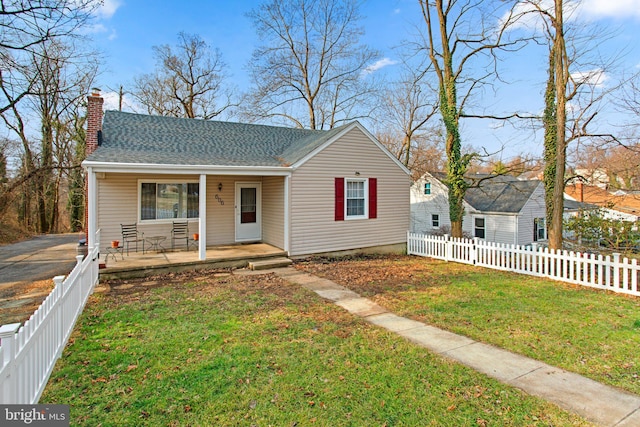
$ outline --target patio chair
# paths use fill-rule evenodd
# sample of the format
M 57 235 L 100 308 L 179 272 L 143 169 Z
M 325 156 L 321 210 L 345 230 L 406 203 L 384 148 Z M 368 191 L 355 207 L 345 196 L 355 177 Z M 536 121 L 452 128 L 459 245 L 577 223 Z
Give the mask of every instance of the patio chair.
M 186 249 L 189 250 L 189 235 L 188 222 L 173 222 L 173 226 L 171 234 L 171 238 L 172 250 L 175 250 L 176 241 L 181 242 L 184 240 Z
M 143 253 L 145 252 L 144 241 L 144 233 L 137 230 L 137 224 L 121 224 L 122 239 L 122 243 L 125 251 L 129 255 L 130 246 L 135 244 L 135 251 L 138 252 L 138 242 L 142 242 L 142 247 Z

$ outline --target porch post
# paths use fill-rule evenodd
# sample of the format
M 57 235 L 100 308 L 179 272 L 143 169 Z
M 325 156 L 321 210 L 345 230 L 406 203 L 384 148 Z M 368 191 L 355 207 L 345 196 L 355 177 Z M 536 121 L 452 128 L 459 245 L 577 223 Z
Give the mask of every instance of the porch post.
M 207 215 L 206 210 L 206 205 L 207 197 L 206 199 L 207 185 L 207 178 L 205 174 L 201 174 L 199 182 L 199 227 L 198 231 L 199 235 L 199 242 L 198 240 L 199 248 L 199 260 L 206 260 L 206 219 Z
M 289 255 L 290 251 L 290 217 L 291 219 L 290 210 L 290 186 L 291 174 L 285 176 L 284 185 L 284 249 Z
M 87 201 L 86 199 L 87 207 L 87 245 L 90 251 L 95 245 L 95 236 L 97 228 L 96 219 L 97 221 L 97 184 L 96 175 L 92 167 L 88 167 L 87 172 L 88 183 L 87 190 Z

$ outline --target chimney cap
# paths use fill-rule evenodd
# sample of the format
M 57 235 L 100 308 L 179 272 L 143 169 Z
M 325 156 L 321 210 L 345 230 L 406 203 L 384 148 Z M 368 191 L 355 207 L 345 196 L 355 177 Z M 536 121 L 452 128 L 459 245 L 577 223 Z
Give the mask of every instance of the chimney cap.
M 92 93 L 92 96 L 100 96 L 100 93 L 101 89 L 96 87 L 95 87 L 91 89 Z

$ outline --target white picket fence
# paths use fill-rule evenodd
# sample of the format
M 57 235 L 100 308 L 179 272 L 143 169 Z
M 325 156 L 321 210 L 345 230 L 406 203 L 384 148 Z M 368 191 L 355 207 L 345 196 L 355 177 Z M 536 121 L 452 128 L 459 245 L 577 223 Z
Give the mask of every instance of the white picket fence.
M 511 245 L 488 242 L 478 239 L 468 239 L 426 235 L 408 232 L 407 245 L 408 254 L 422 256 L 480 266 L 495 269 L 542 277 L 631 295 L 640 296 L 638 286 L 640 267 L 636 259 L 621 258 L 620 254 L 615 253 L 611 255 L 589 254 L 563 250 L 556 251 L 534 245 L 528 246 Z
M 54 289 L 30 318 L 21 326 L 17 323 L 0 326 L 0 404 L 33 404 L 37 403 L 45 387 L 53 369 L 67 342 L 77 319 L 82 312 L 88 298 L 98 280 L 99 230 L 96 234 L 96 245 L 88 250 L 88 255 L 83 259 L 82 255 L 76 256 L 77 264 L 67 278 L 60 276 L 53 278 L 55 285 Z

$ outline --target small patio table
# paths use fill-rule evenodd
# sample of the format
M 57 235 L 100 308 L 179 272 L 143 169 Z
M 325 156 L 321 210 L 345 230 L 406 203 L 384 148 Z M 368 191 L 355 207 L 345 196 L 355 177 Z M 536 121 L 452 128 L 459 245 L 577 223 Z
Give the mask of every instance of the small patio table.
M 149 250 L 154 250 L 157 252 L 164 252 L 166 249 L 162 246 L 162 242 L 166 240 L 166 236 L 151 236 L 144 239 L 149 243 Z
M 113 246 L 107 246 L 106 251 L 105 262 L 107 262 L 110 255 L 113 257 L 114 262 L 117 262 L 116 255 L 120 254 L 123 261 L 124 259 L 124 247 L 121 245 L 119 245 L 115 247 Z

